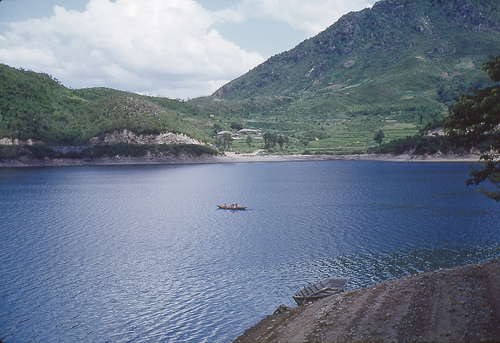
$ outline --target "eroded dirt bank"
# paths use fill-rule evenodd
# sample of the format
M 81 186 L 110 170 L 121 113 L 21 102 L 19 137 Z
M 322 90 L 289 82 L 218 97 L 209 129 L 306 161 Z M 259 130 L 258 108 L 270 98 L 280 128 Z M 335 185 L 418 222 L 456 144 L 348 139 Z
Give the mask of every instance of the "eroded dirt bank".
M 293 309 L 289 312 L 269 316 L 237 338 L 235 342 L 323 342 L 352 341 L 405 342 L 411 341 L 428 342 L 474 342 L 485 341 L 496 342 L 500 341 L 500 259 L 451 269 L 445 269 L 386 282 L 362 289 L 347 292 L 327 298 L 315 303 Z

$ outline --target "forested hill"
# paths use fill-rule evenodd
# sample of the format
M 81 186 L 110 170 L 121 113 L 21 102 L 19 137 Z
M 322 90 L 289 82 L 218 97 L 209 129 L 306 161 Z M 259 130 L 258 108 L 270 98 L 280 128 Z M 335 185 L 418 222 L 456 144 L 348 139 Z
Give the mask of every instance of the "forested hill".
M 79 145 L 93 137 L 107 132 L 129 130 L 139 134 L 158 134 L 162 132 L 182 133 L 195 138 L 206 141 L 208 137 L 205 131 L 190 121 L 195 113 L 184 103 L 173 99 L 148 97 L 106 88 L 68 89 L 50 76 L 46 74 L 16 69 L 0 64 L 0 138 L 9 138 L 25 140 L 30 139 L 56 145 Z
M 262 112 L 263 106 L 254 105 L 260 101 L 265 103 L 275 99 L 274 105 L 281 107 L 281 113 L 299 113 L 309 115 L 324 115 L 336 117 L 340 114 L 407 114 L 419 121 L 428 122 L 446 112 L 446 107 L 460 92 L 489 82 L 487 76 L 481 72 L 481 65 L 489 56 L 500 53 L 500 3 L 496 0 L 388 0 L 378 2 L 371 8 L 345 15 L 334 24 L 316 36 L 304 41 L 292 50 L 276 55 L 244 75 L 223 86 L 213 94 L 215 98 L 240 101 L 252 112 Z

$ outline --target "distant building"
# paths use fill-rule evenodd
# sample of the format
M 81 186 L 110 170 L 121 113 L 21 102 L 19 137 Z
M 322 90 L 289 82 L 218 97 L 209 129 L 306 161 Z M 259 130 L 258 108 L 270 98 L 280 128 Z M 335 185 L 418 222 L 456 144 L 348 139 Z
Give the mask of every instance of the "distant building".
M 229 134 L 233 137 L 235 136 L 239 136 L 239 134 L 228 131 L 220 131 L 216 134 L 220 136 L 222 135 Z
M 262 134 L 262 131 L 261 130 L 251 129 L 242 129 L 238 131 L 243 134 L 253 134 L 258 135 Z

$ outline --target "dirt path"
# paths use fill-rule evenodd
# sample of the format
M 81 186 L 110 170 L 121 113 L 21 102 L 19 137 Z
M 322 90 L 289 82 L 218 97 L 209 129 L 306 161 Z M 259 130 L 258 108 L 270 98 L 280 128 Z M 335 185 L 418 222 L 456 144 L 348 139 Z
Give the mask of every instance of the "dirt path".
M 312 342 L 363 341 L 394 342 L 422 341 L 455 342 L 500 341 L 500 260 L 493 260 L 488 262 L 412 276 L 386 282 L 362 289 L 351 291 L 324 299 L 315 303 L 296 308 L 287 313 L 269 316 L 240 336 L 235 342 Z

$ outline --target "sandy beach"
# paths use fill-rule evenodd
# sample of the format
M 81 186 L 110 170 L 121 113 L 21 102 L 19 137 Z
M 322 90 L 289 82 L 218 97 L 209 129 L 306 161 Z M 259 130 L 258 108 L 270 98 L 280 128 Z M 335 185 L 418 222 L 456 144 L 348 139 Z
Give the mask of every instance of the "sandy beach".
M 234 342 L 413 342 L 500 342 L 500 260 L 493 260 L 487 262 L 410 276 L 377 284 L 366 288 L 344 292 L 305 306 L 296 307 L 285 313 L 270 315 L 238 337 Z

